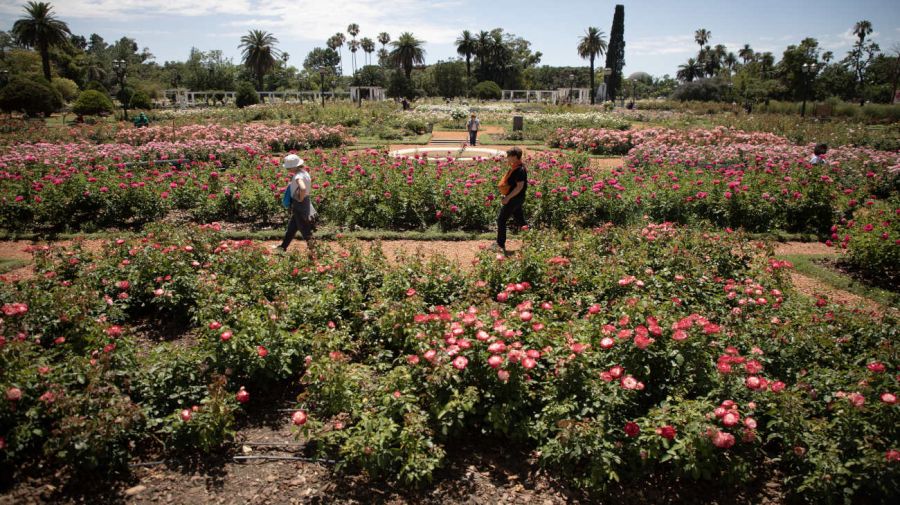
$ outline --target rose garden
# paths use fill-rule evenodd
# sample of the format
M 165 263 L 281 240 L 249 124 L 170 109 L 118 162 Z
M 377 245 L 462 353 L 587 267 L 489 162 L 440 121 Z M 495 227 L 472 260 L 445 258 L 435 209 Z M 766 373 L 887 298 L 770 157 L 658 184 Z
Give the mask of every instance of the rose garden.
M 246 107 L 145 108 L 151 124 L 140 128 L 112 117 L 71 124 L 60 113 L 41 119 L 11 113 L 0 121 L 0 233 L 0 488 L 8 499 L 67 500 L 106 489 L 106 499 L 140 498 L 158 467 L 211 482 L 239 467 L 288 469 L 292 477 L 270 474 L 274 503 L 299 495 L 304 474 L 365 489 L 343 499 L 466 501 L 445 487 L 466 493 L 466 464 L 502 447 L 523 465 L 525 496 L 587 502 L 620 499 L 663 501 L 647 485 L 724 501 L 888 503 L 900 495 L 900 312 L 900 156 L 896 105 L 869 116 L 821 121 L 774 109 L 752 113 L 697 101 L 637 100 L 634 111 L 617 106 L 420 99 L 406 112 L 397 102 L 330 99 L 329 103 L 263 103 Z M 463 158 L 460 138 L 460 120 L 477 111 L 484 129 L 479 142 L 499 151 L 521 144 L 529 176 L 526 229 L 516 230 L 509 255 L 492 250 L 504 156 Z M 302 241 L 281 255 L 271 250 L 288 216 L 280 198 L 291 176 L 280 163 L 289 152 L 303 157 L 312 179 L 312 200 L 319 213 L 320 255 L 311 260 Z M 830 142 L 824 163 L 810 161 L 814 144 Z

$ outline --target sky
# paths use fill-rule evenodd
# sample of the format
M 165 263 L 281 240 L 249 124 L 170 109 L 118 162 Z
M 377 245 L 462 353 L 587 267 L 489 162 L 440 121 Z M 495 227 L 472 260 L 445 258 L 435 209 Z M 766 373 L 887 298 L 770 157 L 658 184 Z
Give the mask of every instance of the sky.
M 744 0 L 620 0 L 616 1 L 516 0 L 136 0 L 50 0 L 58 18 L 68 23 L 72 32 L 86 37 L 95 32 L 110 42 L 125 36 L 133 37 L 141 48 L 148 47 L 158 62 L 187 59 L 192 46 L 202 50 L 221 49 L 227 57 L 240 61 L 239 40 L 250 28 L 271 31 L 279 40 L 278 48 L 290 54 L 289 63 L 299 68 L 308 52 L 355 21 L 361 28 L 360 36 L 375 39 L 378 33 L 386 30 L 394 39 L 406 30 L 425 42 L 426 64 L 457 57 L 453 42 L 465 28 L 475 32 L 501 27 L 532 42 L 532 49 L 543 52 L 542 65 L 587 65 L 576 55 L 577 40 L 589 26 L 597 26 L 609 36 L 615 4 L 625 5 L 625 74 L 641 71 L 654 75 L 675 74 L 678 66 L 699 50 L 692 35 L 700 27 L 712 31 L 711 45 L 722 43 L 735 52 L 747 42 L 757 51 L 772 51 L 778 59 L 786 46 L 810 36 L 818 39 L 824 50 L 831 50 L 839 60 L 855 40 L 851 30 L 854 23 L 865 18 L 874 24 L 873 38 L 885 52 L 900 47 L 900 0 Z M 24 0 L 0 0 L 0 30 L 8 30 L 23 13 Z

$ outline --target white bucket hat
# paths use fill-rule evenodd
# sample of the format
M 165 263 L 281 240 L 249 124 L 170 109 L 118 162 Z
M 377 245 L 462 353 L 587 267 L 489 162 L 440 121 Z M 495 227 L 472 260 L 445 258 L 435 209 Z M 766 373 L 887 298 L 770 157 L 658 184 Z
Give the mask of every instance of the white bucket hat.
M 291 169 L 299 167 L 304 165 L 304 160 L 294 154 L 292 154 L 285 157 L 283 161 L 283 167 L 287 169 Z

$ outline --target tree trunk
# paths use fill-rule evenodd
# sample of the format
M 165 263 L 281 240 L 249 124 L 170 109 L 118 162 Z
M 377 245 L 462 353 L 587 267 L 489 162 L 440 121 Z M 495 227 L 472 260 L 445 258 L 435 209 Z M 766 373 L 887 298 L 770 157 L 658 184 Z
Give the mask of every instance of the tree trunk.
M 40 54 L 42 62 L 42 66 L 43 74 L 48 83 L 51 79 L 51 74 L 49 57 L 49 53 L 47 45 L 42 43 L 40 46 Z
M 261 71 L 257 70 L 257 91 L 260 92 L 263 90 L 263 75 Z M 259 98 L 264 104 L 264 100 L 260 94 Z
M 471 96 L 471 57 L 468 53 L 466 56 L 467 79 L 467 96 Z M 896 78 L 895 80 L 895 89 L 896 87 Z
M 590 101 L 591 105 L 595 105 L 595 91 L 594 93 L 595 85 L 595 81 L 594 60 L 595 58 L 593 54 L 591 54 L 590 61 L 590 84 L 591 88 L 590 95 Z

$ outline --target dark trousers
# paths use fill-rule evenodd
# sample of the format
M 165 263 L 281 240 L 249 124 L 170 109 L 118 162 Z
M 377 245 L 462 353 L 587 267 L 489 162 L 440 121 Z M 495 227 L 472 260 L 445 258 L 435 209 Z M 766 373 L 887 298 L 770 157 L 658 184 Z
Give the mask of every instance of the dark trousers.
M 501 248 L 505 249 L 507 230 L 507 222 L 511 216 L 518 229 L 527 224 L 524 216 L 523 209 L 524 199 L 518 199 L 502 206 L 499 212 L 497 223 L 498 228 L 497 237 L 497 243 Z
M 291 216 L 281 247 L 282 249 L 286 250 L 295 236 L 298 230 L 299 230 L 303 239 L 308 241 L 312 238 L 313 224 L 313 217 L 315 212 L 308 196 L 301 202 L 292 199 L 291 210 L 292 208 Z
M 478 131 L 476 130 L 470 130 L 469 133 L 469 145 L 471 146 L 475 146 L 476 144 L 477 137 Z

